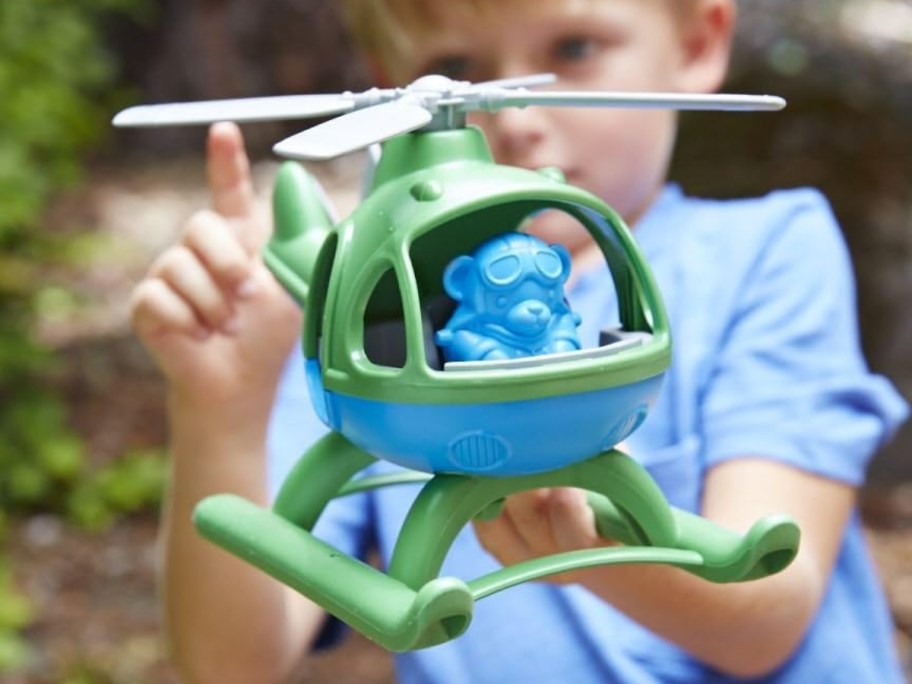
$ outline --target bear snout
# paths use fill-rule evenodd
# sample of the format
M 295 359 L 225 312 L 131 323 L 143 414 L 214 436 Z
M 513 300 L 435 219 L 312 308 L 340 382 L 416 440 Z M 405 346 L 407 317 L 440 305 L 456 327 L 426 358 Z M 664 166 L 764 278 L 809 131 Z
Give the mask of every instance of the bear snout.
M 508 329 L 519 335 L 537 335 L 547 327 L 552 315 L 551 309 L 545 303 L 538 300 L 525 300 L 513 306 L 507 313 L 505 321 Z

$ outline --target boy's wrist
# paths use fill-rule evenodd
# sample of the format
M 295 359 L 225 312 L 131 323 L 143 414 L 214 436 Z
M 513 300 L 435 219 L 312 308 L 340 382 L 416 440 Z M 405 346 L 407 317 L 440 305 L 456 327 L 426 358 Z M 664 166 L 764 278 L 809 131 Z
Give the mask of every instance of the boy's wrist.
M 203 433 L 216 440 L 219 434 L 224 434 L 228 439 L 235 440 L 247 438 L 261 443 L 265 438 L 269 416 L 274 398 L 273 393 L 246 394 L 241 398 L 232 401 L 218 400 L 209 397 L 186 393 L 173 389 L 167 395 L 167 413 L 173 439 L 183 434 Z
M 246 406 L 204 403 L 173 394 L 168 397 L 168 407 L 172 464 L 170 489 L 176 505 L 188 514 L 197 501 L 206 496 L 221 492 L 233 492 L 255 501 L 265 501 L 266 483 L 266 451 L 268 412 L 250 404 Z

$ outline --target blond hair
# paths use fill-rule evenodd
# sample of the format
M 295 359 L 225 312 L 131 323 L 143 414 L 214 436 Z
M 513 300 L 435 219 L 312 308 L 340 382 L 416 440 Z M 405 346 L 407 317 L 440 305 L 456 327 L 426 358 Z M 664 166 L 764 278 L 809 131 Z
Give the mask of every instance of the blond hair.
M 343 0 L 344 17 L 352 37 L 356 43 L 370 59 L 375 60 L 392 75 L 409 63 L 414 50 L 414 37 L 439 28 L 442 24 L 442 11 L 439 3 L 425 0 Z M 448 0 L 447 12 L 463 12 L 476 18 L 483 17 L 490 0 Z
M 350 33 L 355 42 L 368 57 L 376 62 L 396 81 L 415 66 L 411 62 L 414 51 L 414 37 L 432 33 L 443 26 L 444 20 L 440 2 L 424 0 L 343 0 L 343 14 Z M 445 12 L 449 18 L 455 13 L 461 13 L 481 21 L 494 4 L 520 0 L 447 0 Z M 699 0 L 664 0 L 683 17 L 698 4 Z

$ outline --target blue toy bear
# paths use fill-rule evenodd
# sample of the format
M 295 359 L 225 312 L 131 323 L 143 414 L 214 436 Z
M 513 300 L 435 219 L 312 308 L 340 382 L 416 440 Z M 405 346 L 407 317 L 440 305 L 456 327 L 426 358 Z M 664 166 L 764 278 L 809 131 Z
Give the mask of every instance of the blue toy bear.
M 465 361 L 507 359 L 578 350 L 581 346 L 577 331 L 581 318 L 569 308 L 562 289 L 570 273 L 570 257 L 567 249 L 558 244 L 548 245 L 536 237 L 520 233 L 508 233 L 484 242 L 471 256 L 460 256 L 450 262 L 444 273 L 444 290 L 459 304 L 446 326 L 435 334 L 435 341 L 442 351 L 446 361 Z

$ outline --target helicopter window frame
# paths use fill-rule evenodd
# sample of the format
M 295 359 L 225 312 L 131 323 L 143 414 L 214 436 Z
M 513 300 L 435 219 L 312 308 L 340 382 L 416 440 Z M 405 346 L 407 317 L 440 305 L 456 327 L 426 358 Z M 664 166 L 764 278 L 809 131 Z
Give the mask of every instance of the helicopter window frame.
M 328 234 L 315 260 L 304 314 L 303 351 L 306 358 L 322 358 L 323 330 L 327 324 L 326 315 L 330 286 L 339 239 L 337 233 L 333 232 Z
M 643 332 L 652 335 L 668 329 L 667 315 L 662 302 L 650 295 L 645 283 L 652 283 L 653 291 L 657 290 L 654 278 L 643 255 L 641 265 L 629 257 L 628 250 L 641 252 L 630 231 L 619 217 L 612 219 L 588 207 L 569 206 L 566 211 L 585 227 L 597 242 L 604 240 L 608 249 L 599 246 L 612 278 L 618 302 L 618 312 L 622 329 L 629 332 Z M 626 233 L 619 229 L 626 228 Z
M 383 254 L 371 266 L 371 273 L 361 273 L 354 288 L 359 292 L 357 305 L 352 307 L 347 346 L 353 353 L 351 361 L 361 374 L 399 374 L 426 363 L 424 345 L 417 345 L 416 341 L 423 338 L 423 328 L 419 307 L 419 300 L 413 272 L 410 262 L 400 254 L 399 260 Z M 369 321 L 374 298 L 382 288 L 388 286 L 390 273 L 395 287 L 395 315 L 384 320 Z M 391 333 L 397 336 L 390 347 L 382 348 L 389 341 L 382 339 Z M 371 342 L 371 331 L 376 335 Z M 402 273 L 402 264 L 408 273 Z M 415 330 L 422 330 L 417 337 Z M 384 354 L 392 355 L 383 359 Z
M 354 357 L 356 363 L 362 359 L 372 368 L 391 369 L 397 371 L 404 369 L 408 361 L 408 351 L 404 303 L 400 281 L 394 263 L 384 260 L 376 275 L 364 290 L 363 306 L 358 307 L 358 349 L 360 353 Z M 387 298 L 386 305 L 399 310 L 385 320 L 369 321 L 373 310 L 381 308 L 379 302 L 383 300 L 385 292 Z

